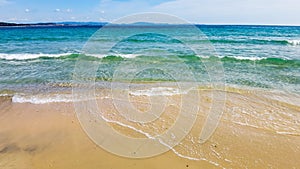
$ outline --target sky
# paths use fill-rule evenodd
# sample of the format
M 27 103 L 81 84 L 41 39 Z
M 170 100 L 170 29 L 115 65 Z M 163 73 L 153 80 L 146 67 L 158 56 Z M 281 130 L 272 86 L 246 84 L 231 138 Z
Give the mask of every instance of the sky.
M 160 12 L 177 16 L 186 20 L 191 23 L 208 24 L 265 24 L 288 25 L 300 25 L 300 0 L 0 0 L 0 21 L 5 22 L 18 22 L 16 23 L 44 22 L 79 21 L 109 22 L 124 16 L 136 13 L 149 12 Z

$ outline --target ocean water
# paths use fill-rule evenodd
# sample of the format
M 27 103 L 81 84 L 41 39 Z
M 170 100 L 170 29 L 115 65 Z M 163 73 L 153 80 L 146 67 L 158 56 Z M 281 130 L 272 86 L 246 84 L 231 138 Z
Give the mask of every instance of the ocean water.
M 300 94 L 300 27 L 288 26 L 226 26 L 204 25 L 197 26 L 206 37 L 200 39 L 195 37 L 192 32 L 187 32 L 185 26 L 176 26 L 169 28 L 162 26 L 151 26 L 151 29 L 161 29 L 170 30 L 172 37 L 161 34 L 148 33 L 138 34 L 128 37 L 123 37 L 122 30 L 130 30 L 133 34 L 149 27 L 145 26 L 116 26 L 112 27 L 108 36 L 99 36 L 91 38 L 93 34 L 99 30 L 101 26 L 77 26 L 55 27 L 6 27 L 0 28 L 0 95 L 12 95 L 28 93 L 36 94 L 70 90 L 75 66 L 79 58 L 100 64 L 95 77 L 96 84 L 109 86 L 110 81 L 121 82 L 161 82 L 190 81 L 184 74 L 182 65 L 188 68 L 196 82 L 204 85 L 210 83 L 210 77 L 204 62 L 221 62 L 223 69 L 224 77 L 223 81 L 226 86 L 233 86 L 271 90 L 278 90 L 287 93 Z M 103 47 L 117 41 L 109 54 L 88 54 L 82 55 L 84 48 L 87 44 L 97 44 Z M 214 52 L 207 52 L 200 56 L 177 39 L 184 39 L 185 43 L 204 51 L 208 45 L 213 48 Z M 139 69 L 133 77 L 125 75 L 131 74 L 133 68 Z M 124 74 L 116 77 L 116 70 Z M 172 74 L 165 73 L 165 69 L 171 70 Z M 127 65 L 138 65 L 137 67 L 125 67 Z M 143 67 L 153 67 L 150 69 L 141 70 Z M 174 78 L 174 74 L 182 75 Z

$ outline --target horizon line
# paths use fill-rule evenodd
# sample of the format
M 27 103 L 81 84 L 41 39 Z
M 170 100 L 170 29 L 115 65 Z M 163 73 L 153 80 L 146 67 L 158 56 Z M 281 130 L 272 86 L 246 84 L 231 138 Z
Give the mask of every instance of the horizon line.
M 265 23 L 191 23 L 193 22 L 187 24 L 198 25 L 210 25 L 223 26 L 227 25 L 238 26 L 300 26 L 300 24 L 281 24 L 271 23 L 272 24 Z M 56 23 L 99 23 L 104 24 L 102 23 L 108 24 L 112 22 L 107 21 L 43 21 L 25 22 L 16 22 L 4 21 L 0 21 L 0 23 L 18 24 L 39 24 Z M 167 23 L 156 23 L 146 22 L 144 23 L 155 24 L 169 24 Z

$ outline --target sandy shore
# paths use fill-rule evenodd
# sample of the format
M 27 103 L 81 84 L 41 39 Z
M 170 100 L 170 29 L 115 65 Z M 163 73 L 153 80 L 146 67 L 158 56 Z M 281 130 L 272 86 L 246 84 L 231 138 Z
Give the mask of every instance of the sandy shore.
M 300 126 L 299 105 L 293 105 L 273 99 L 266 99 L 256 94 L 233 91 L 227 92 L 227 98 L 226 107 L 221 121 L 217 129 L 210 139 L 202 145 L 193 139 L 198 138 L 205 116 L 205 112 L 209 110 L 209 102 L 211 102 L 208 95 L 209 91 L 202 91 L 201 100 L 201 112 L 192 130 L 180 145 L 176 146 L 174 150 L 185 157 L 192 157 L 199 160 L 194 161 L 187 158 L 180 157 L 171 150 L 158 156 L 144 159 L 133 159 L 116 156 L 104 150 L 91 141 L 81 127 L 77 117 L 72 103 L 52 103 L 42 104 L 20 103 L 12 103 L 10 97 L 1 97 L 0 104 L 0 169 L 46 169 L 50 168 L 57 169 L 117 169 L 121 168 L 126 169 L 135 169 L 146 168 L 151 169 L 216 168 L 296 168 L 300 166 L 300 136 L 298 135 Z M 106 109 L 114 109 L 109 105 L 110 99 L 98 101 L 107 105 Z M 266 117 L 266 110 L 273 112 L 275 116 Z M 282 127 L 290 124 L 292 129 Z M 250 111 L 256 109 L 255 113 Z

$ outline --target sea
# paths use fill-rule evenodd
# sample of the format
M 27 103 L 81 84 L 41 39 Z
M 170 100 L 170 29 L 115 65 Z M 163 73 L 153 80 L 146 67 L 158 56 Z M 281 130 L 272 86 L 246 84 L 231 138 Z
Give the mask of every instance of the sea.
M 291 94 L 297 98 L 300 94 L 300 26 L 272 26 L 250 25 L 192 25 L 201 32 L 201 37 L 193 32 L 189 31 L 189 25 L 116 25 L 106 28 L 105 32 L 101 34 L 103 26 L 87 25 L 47 26 L 0 27 L 0 96 L 13 96 L 13 102 L 25 102 L 38 103 L 66 101 L 70 101 L 72 97 L 63 97 L 58 94 L 71 90 L 74 79 L 74 72 L 79 61 L 86 60 L 98 64 L 93 81 L 101 87 L 109 87 L 112 82 L 140 84 L 162 82 L 191 81 L 186 76 L 185 71 L 189 70 L 189 75 L 193 76 L 192 80 L 200 85 L 208 85 L 212 83 L 210 70 L 205 63 L 218 63 L 219 68 L 222 72 L 222 83 L 229 87 L 259 89 L 271 91 L 279 91 L 284 93 Z M 109 53 L 97 53 L 88 51 L 89 47 L 98 47 L 97 52 L 110 46 L 112 47 Z M 26 97 L 26 95 L 57 93 L 51 97 L 44 98 Z M 124 36 L 124 30 L 130 30 L 131 36 Z M 208 46 L 212 52 L 194 52 L 205 50 Z M 161 33 L 152 33 L 151 30 L 162 30 Z M 94 36 L 98 31 L 99 36 Z M 168 31 L 168 35 L 163 34 Z

